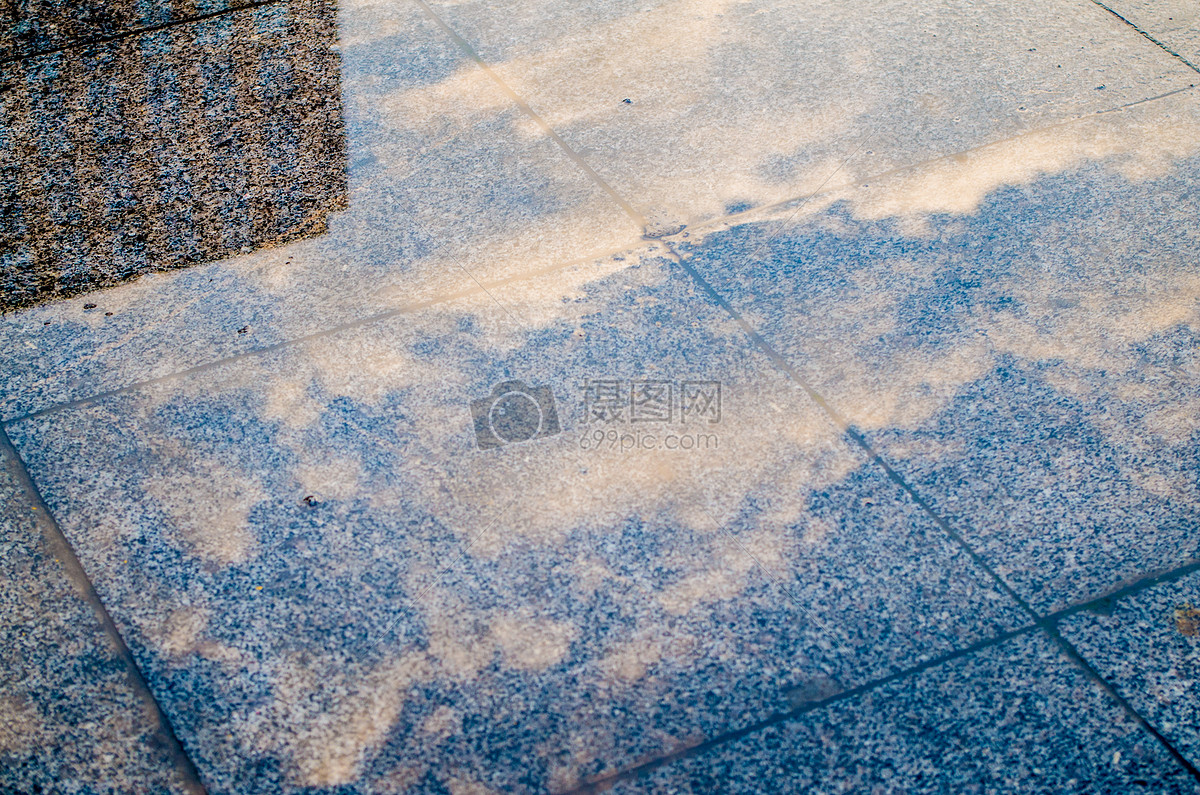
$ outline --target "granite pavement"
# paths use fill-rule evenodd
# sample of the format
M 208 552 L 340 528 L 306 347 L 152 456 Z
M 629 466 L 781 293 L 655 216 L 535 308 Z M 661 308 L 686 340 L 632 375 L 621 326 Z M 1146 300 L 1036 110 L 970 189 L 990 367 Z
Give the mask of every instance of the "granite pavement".
M 220 173 L 269 189 L 226 207 L 214 193 L 188 218 L 131 202 L 169 241 L 209 234 L 222 245 L 176 263 L 103 254 L 105 288 L 0 315 L 0 413 L 5 437 L 4 701 L 13 717 L 0 730 L 0 792 L 205 791 L 214 795 L 537 792 L 1200 792 L 1196 664 L 1200 578 L 1200 291 L 1196 268 L 1200 116 L 1189 7 L 1079 0 L 819 4 L 666 0 L 595 4 L 345 0 L 335 9 L 283 1 L 251 6 L 150 4 L 102 18 L 49 5 L 3 35 L 21 89 L 0 94 L 27 131 L 53 132 L 47 103 L 72 98 L 114 123 L 151 106 L 105 81 L 146 85 L 148 54 L 206 76 L 212 117 L 172 146 L 203 152 L 220 133 L 239 141 Z M 88 252 L 120 226 L 107 204 L 83 227 L 8 223 L 17 246 Z M 44 175 L 27 160 L 5 172 L 31 185 Z M 282 44 L 309 22 L 319 47 Z M 128 174 L 115 139 L 106 179 Z M 151 160 L 169 149 L 140 137 Z

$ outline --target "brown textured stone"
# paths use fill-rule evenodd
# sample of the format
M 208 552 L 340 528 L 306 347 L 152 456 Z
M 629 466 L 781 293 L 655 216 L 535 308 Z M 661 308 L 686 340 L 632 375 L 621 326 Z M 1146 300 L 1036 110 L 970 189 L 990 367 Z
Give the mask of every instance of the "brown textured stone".
M 158 0 L 150 7 L 136 0 L 0 0 L 0 60 L 7 60 L 182 21 L 244 7 L 261 4 L 261 0 Z
M 307 0 L 256 7 L 112 41 L 9 62 L 0 69 L 0 308 L 10 308 L 113 284 L 145 272 L 183 266 L 323 232 L 327 212 L 346 207 L 345 158 L 333 0 Z
M 1175 610 L 1175 622 L 1177 630 L 1182 634 L 1186 636 L 1195 636 L 1200 634 L 1200 609 L 1193 608 L 1190 604 L 1183 604 L 1177 606 Z

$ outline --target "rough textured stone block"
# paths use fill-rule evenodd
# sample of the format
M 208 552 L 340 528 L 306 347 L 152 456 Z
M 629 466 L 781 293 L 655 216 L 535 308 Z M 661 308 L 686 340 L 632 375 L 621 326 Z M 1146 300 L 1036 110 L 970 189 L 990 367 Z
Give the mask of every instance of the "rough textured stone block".
M 113 284 L 148 271 L 178 267 L 301 238 L 324 230 L 326 213 L 346 206 L 345 158 L 333 3 L 316 1 L 268 5 L 113 41 L 11 62 L 0 69 L 0 308 L 10 308 Z
M 123 35 L 132 32 L 207 16 L 238 8 L 262 4 L 261 0 L 153 0 L 149 3 L 136 0 L 0 0 L 0 60 L 7 60 Z

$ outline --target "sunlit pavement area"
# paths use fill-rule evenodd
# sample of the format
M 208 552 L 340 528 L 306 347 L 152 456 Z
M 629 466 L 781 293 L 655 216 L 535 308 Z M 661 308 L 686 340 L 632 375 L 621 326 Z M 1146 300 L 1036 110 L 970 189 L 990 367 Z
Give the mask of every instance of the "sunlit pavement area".
M 766 0 L 345 0 L 1 5 L 0 268 L 10 311 L 0 316 L 0 579 L 0 791 L 7 793 L 530 793 L 1200 792 L 1200 6 L 1190 0 L 941 0 L 795 3 Z

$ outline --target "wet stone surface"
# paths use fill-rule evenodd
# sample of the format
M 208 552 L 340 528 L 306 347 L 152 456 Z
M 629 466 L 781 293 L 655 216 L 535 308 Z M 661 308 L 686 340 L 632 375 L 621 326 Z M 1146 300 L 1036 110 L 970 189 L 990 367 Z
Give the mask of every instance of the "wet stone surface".
M 1147 716 L 1195 766 L 1200 760 L 1200 611 L 1200 575 L 1192 573 L 1175 581 L 1158 585 L 1139 593 L 1097 606 L 1095 610 L 1079 613 L 1063 621 L 1060 626 L 1062 632 L 1138 711 Z
M 194 781 L 178 764 L 164 738 L 150 694 L 131 675 L 125 660 L 103 629 L 95 611 L 45 537 L 45 521 L 18 476 L 16 460 L 0 446 L 0 790 L 5 793 L 58 793 L 86 795 L 93 793 L 175 793 L 195 795 Z
M 487 792 L 1196 792 L 1197 524 L 1200 520 L 1199 94 L 1195 70 L 1093 2 L 1006 3 L 564 2 L 272 2 L 245 8 L 215 3 L 0 5 L 0 280 L 9 311 L 0 316 L 0 419 L 17 452 L 1 490 L 0 792 L 186 792 L 188 760 L 211 795 L 474 795 Z M 54 560 L 21 472 L 28 472 L 87 575 Z M 1189 41 L 1172 4 L 1124 3 L 1161 40 Z M 187 758 L 171 758 L 158 706 Z

